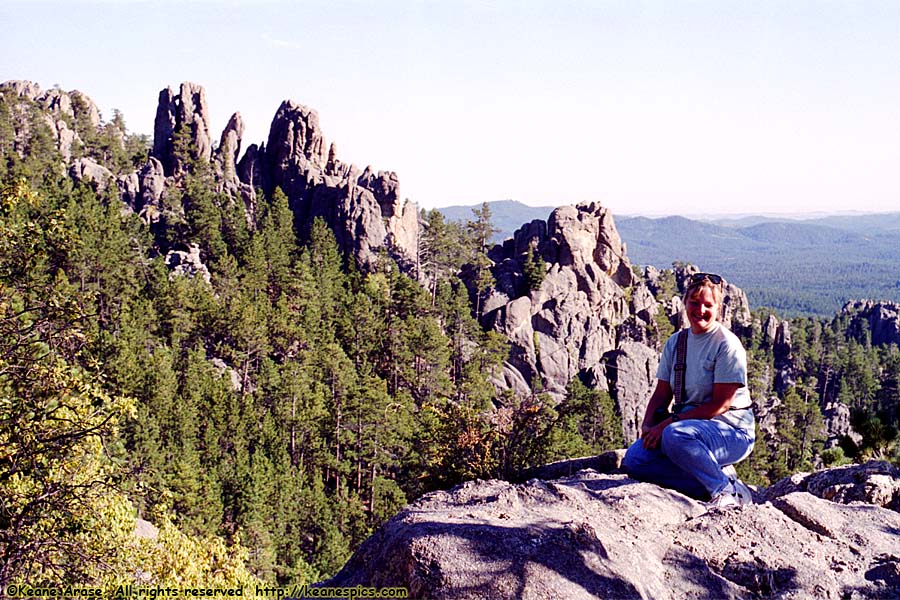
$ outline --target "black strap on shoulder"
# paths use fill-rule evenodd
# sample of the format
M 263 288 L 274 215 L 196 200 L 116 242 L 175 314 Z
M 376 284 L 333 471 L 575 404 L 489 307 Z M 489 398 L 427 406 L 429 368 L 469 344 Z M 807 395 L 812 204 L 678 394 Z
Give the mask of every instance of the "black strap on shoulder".
M 676 352 L 674 370 L 675 370 L 674 393 L 674 401 L 673 412 L 679 413 L 685 404 L 685 381 L 686 359 L 686 353 L 689 329 L 685 328 L 679 332 L 676 347 Z

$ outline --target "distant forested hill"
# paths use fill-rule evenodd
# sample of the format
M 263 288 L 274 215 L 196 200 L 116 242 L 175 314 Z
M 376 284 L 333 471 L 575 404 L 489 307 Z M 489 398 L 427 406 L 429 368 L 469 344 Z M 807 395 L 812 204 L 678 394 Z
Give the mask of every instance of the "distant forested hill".
M 771 307 L 786 315 L 827 315 L 839 310 L 846 301 L 857 298 L 900 300 L 900 214 L 839 216 L 808 220 L 781 220 L 758 217 L 710 222 L 674 217 L 654 219 L 642 217 L 624 217 L 615 219 L 618 231 L 627 244 L 628 257 L 635 264 L 668 267 L 675 261 L 692 263 L 706 270 L 719 272 L 746 292 L 753 307 Z
M 500 243 L 505 239 L 511 237 L 516 230 L 524 224 L 536 219 L 547 220 L 555 207 L 551 206 L 533 207 L 514 200 L 503 200 L 488 203 L 490 208 L 494 227 L 499 230 L 492 238 L 493 242 Z M 473 218 L 473 209 L 480 208 L 481 204 L 476 205 L 455 205 L 438 209 L 447 221 L 459 221 L 464 222 Z

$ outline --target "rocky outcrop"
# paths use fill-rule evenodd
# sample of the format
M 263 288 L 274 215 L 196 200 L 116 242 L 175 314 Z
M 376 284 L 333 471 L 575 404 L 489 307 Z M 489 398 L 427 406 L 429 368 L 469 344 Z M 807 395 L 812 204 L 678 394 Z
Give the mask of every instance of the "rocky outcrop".
M 524 393 L 534 377 L 539 377 L 545 390 L 559 400 L 564 396 L 566 385 L 576 376 L 605 387 L 607 381 L 602 361 L 605 354 L 616 349 L 617 327 L 631 314 L 624 289 L 634 284 L 636 279 L 615 228 L 611 213 L 596 203 L 557 208 L 547 222 L 535 221 L 519 229 L 513 238 L 494 248 L 488 255 L 495 264 L 496 288 L 486 303 L 483 321 L 509 338 L 514 346 L 499 383 Z M 524 260 L 530 246 L 547 262 L 548 270 L 539 288 L 529 291 L 525 280 Z
M 250 144 L 242 157 L 237 164 L 237 172 L 239 180 L 249 185 L 254 189 L 263 188 L 263 174 L 264 174 L 262 158 L 265 152 L 265 146 L 261 147 L 256 144 Z
M 790 326 L 787 321 L 781 321 L 776 327 L 772 345 L 775 375 L 774 378 L 774 389 L 777 393 L 782 394 L 789 388 L 796 384 L 796 367 L 793 359 Z
M 118 185 L 122 200 L 129 207 L 138 213 L 146 223 L 153 223 L 157 222 L 161 213 L 161 203 L 167 184 L 173 182 L 172 178 L 166 178 L 162 164 L 158 159 L 151 157 L 146 164 L 137 171 L 119 178 Z
M 406 587 L 415 598 L 524 598 L 528 599 L 573 598 L 849 598 L 892 597 L 900 585 L 900 514 L 881 505 L 859 503 L 853 494 L 833 494 L 833 500 L 853 501 L 846 505 L 825 499 L 817 483 L 865 477 L 870 465 L 806 476 L 806 489 L 777 487 L 771 496 L 758 493 L 757 503 L 733 510 L 709 510 L 700 502 L 651 484 L 639 483 L 621 474 L 603 474 L 589 469 L 555 481 L 533 480 L 517 485 L 502 481 L 472 481 L 446 492 L 434 492 L 405 508 L 367 540 L 338 574 L 323 586 Z M 897 472 L 877 472 L 891 480 L 880 489 L 900 485 Z
M 76 141 L 79 141 L 79 137 L 76 132 L 70 129 L 64 120 L 60 120 L 56 122 L 56 127 L 58 144 L 58 148 L 62 157 L 65 162 L 71 161 L 72 157 L 73 147 Z
M 299 166 L 311 170 L 323 171 L 325 166 L 326 153 L 324 136 L 319 125 L 317 111 L 286 99 L 279 107 L 271 125 L 266 148 L 266 160 L 272 186 L 279 186 L 289 195 L 296 191 L 305 191 L 295 186 L 302 186 L 306 183 L 300 179 L 302 169 L 295 168 Z
M 70 95 L 73 117 L 77 119 L 80 118 L 86 122 L 88 126 L 96 129 L 101 126 L 101 116 L 98 106 L 86 95 L 78 90 L 74 90 L 69 93 Z M 66 101 L 60 105 L 65 109 Z
M 825 445 L 827 449 L 839 445 L 846 446 L 848 442 L 858 448 L 862 447 L 863 437 L 852 428 L 851 410 L 849 406 L 837 400 L 826 403 L 822 408 L 822 414 L 826 437 Z
M 851 321 L 848 327 L 848 334 L 862 340 L 867 333 L 871 335 L 871 344 L 878 346 L 886 346 L 892 344 L 900 345 L 900 305 L 892 302 L 876 302 L 869 300 L 848 302 L 842 309 L 841 315 L 850 317 Z
M 773 314 L 769 314 L 766 318 L 765 322 L 762 324 L 761 331 L 762 336 L 761 345 L 767 348 L 771 348 L 775 341 L 777 333 L 778 327 L 780 323 L 779 319 Z
M 209 114 L 205 91 L 197 84 L 184 82 L 176 94 L 170 87 L 160 91 L 154 131 L 154 144 L 149 162 L 141 169 L 119 179 L 123 201 L 150 223 L 159 218 L 160 200 L 188 169 L 188 162 L 212 163 L 217 190 L 243 202 L 249 224 L 255 221 L 257 210 L 256 189 L 262 188 L 270 196 L 278 187 L 286 194 L 301 235 L 308 236 L 314 218 L 322 218 L 331 227 L 342 250 L 355 257 L 358 264 L 365 269 L 374 268 L 380 252 L 385 251 L 404 268 L 411 269 L 416 255 L 418 228 L 417 207 L 400 199 L 398 175 L 388 171 L 360 170 L 337 160 L 334 145 L 328 148 L 315 110 L 290 101 L 283 102 L 274 117 L 266 144 L 251 144 L 239 159 L 245 126 L 239 112 L 232 116 L 222 133 L 218 148 L 213 152 L 210 139 Z
M 153 222 L 158 214 L 159 203 L 166 185 L 166 179 L 162 165 L 158 159 L 152 157 L 145 166 L 133 172 L 117 176 L 110 169 L 108 164 L 101 164 L 98 159 L 87 156 L 74 157 L 83 154 L 84 140 L 103 132 L 107 139 L 118 140 L 124 149 L 125 132 L 118 129 L 116 125 L 102 123 L 99 109 L 88 96 L 76 90 L 68 92 L 57 89 L 44 91 L 35 83 L 24 81 L 8 81 L 0 85 L 0 92 L 12 92 L 24 101 L 17 108 L 23 115 L 27 113 L 27 102 L 33 102 L 40 108 L 42 119 L 54 136 L 62 161 L 60 169 L 74 180 L 91 186 L 100 194 L 115 185 L 127 211 L 141 212 L 148 222 Z M 34 133 L 24 126 L 17 134 L 16 145 L 23 144 Z M 29 120 L 22 118 L 20 122 L 26 126 Z
M 219 143 L 218 154 L 221 156 L 225 166 L 225 173 L 236 173 L 238 159 L 241 154 L 241 141 L 244 136 L 244 120 L 241 116 L 241 113 L 234 113 L 228 121 Z
M 223 193 L 234 199 L 239 199 L 243 201 L 247 223 L 251 226 L 256 222 L 258 210 L 256 192 L 257 187 L 261 186 L 260 182 L 252 177 L 248 177 L 248 182 L 242 181 L 239 172 L 239 161 L 244 132 L 244 123 L 240 113 L 233 113 L 221 135 L 220 142 L 213 156 L 214 169 L 216 174 L 216 188 L 218 192 Z M 255 157 L 257 146 L 253 145 L 250 149 Z
M 222 377 L 227 377 L 233 392 L 240 392 L 243 387 L 242 377 L 234 368 L 230 366 L 221 358 L 212 358 L 211 362 Z
M 80 158 L 75 161 L 69 171 L 70 175 L 74 180 L 86 183 L 92 185 L 97 192 L 101 193 L 105 191 L 114 177 L 111 171 L 90 158 Z
M 95 160 L 85 157 L 72 161 L 74 149 L 81 141 L 78 132 L 70 127 L 72 120 L 87 127 L 101 128 L 100 113 L 90 99 L 78 92 L 42 91 L 36 83 L 11 80 L 0 85 L 0 91 L 39 105 L 43 120 L 55 135 L 65 171 L 74 179 L 91 185 L 100 193 L 115 183 L 126 210 L 137 212 L 146 223 L 155 224 L 164 216 L 163 199 L 181 184 L 190 163 L 211 164 L 215 190 L 243 203 L 249 225 L 255 222 L 257 207 L 256 188 L 271 193 L 279 186 L 287 194 L 301 233 L 308 234 L 313 218 L 322 217 L 332 228 L 343 251 L 353 255 L 364 269 L 373 267 L 380 252 L 385 251 L 409 270 L 415 261 L 418 232 L 418 212 L 414 204 L 401 200 L 397 174 L 387 171 L 361 170 L 338 161 L 333 144 L 328 152 L 315 110 L 285 101 L 273 121 L 267 146 L 251 145 L 240 159 L 244 127 L 240 113 L 234 113 L 223 131 L 215 153 L 211 142 L 208 104 L 203 86 L 188 82 L 182 83 L 176 94 L 170 87 L 160 91 L 154 128 L 154 143 L 147 162 L 135 171 L 116 176 Z M 177 199 L 168 204 L 176 220 L 184 216 Z M 16 144 L 24 145 L 31 132 L 18 130 Z
M 188 250 L 170 250 L 165 258 L 166 265 L 171 269 L 170 277 L 177 276 L 185 276 L 191 278 L 199 276 L 209 284 L 211 280 L 211 275 L 207 267 L 203 262 L 201 257 L 200 250 L 197 244 L 191 244 Z
M 262 147 L 251 146 L 236 168 L 240 181 L 249 186 L 260 185 L 269 195 L 278 187 L 286 194 L 302 235 L 307 236 L 314 218 L 321 218 L 330 225 L 342 250 L 353 255 L 363 268 L 373 268 L 381 251 L 385 251 L 405 269 L 411 269 L 416 255 L 418 228 L 417 208 L 414 204 L 400 199 L 398 175 L 387 171 L 375 171 L 368 167 L 361 173 L 355 166 L 342 163 L 336 158 L 333 146 L 328 152 L 316 111 L 290 101 L 284 101 L 275 115 L 266 145 Z
M 16 108 L 19 112 L 17 135 L 14 145 L 18 151 L 32 135 L 27 117 L 30 102 L 35 103 L 40 110 L 41 121 L 45 123 L 54 136 L 61 159 L 60 172 L 66 173 L 74 180 L 89 185 L 100 194 L 115 185 L 124 204 L 124 212 L 141 212 L 148 222 L 153 222 L 158 214 L 159 204 L 166 185 L 166 179 L 161 162 L 152 157 L 145 166 L 131 173 L 119 174 L 109 170 L 117 168 L 111 163 L 101 163 L 97 152 L 86 156 L 84 140 L 96 139 L 98 135 L 103 135 L 104 143 L 115 142 L 125 149 L 125 132 L 115 124 L 102 124 L 99 108 L 87 95 L 76 90 L 68 92 L 57 89 L 42 91 L 38 85 L 28 81 L 8 81 L 0 85 L 0 93 L 13 93 L 22 100 Z
M 0 84 L 0 90 L 9 90 L 19 97 L 36 103 L 47 113 L 59 118 L 67 117 L 84 120 L 88 125 L 97 128 L 101 125 L 101 121 L 99 108 L 88 96 L 77 90 L 66 92 L 57 88 L 44 91 L 38 84 L 30 81 L 10 80 Z
M 151 158 L 147 163 L 139 172 L 140 206 L 141 210 L 148 206 L 158 207 L 165 191 L 166 181 L 162 164 L 157 159 Z
M 224 177 L 237 179 L 237 174 L 236 167 L 240 154 L 241 145 L 244 131 L 244 123 L 240 113 L 234 113 L 222 133 L 218 150 L 217 152 L 221 159 L 223 165 Z
M 900 469 L 884 461 L 873 461 L 862 465 L 851 465 L 829 469 L 812 473 L 799 473 L 780 481 L 764 492 L 763 499 L 774 500 L 780 497 L 797 492 L 807 492 L 820 498 L 845 504 L 858 503 L 869 504 L 900 512 Z M 900 536 L 896 541 L 900 545 Z
M 211 157 L 212 147 L 209 129 L 209 112 L 204 88 L 194 83 L 186 82 L 181 84 L 177 95 L 168 87 L 160 92 L 154 128 L 154 142 L 151 155 L 161 161 L 166 176 L 179 174 L 184 171 L 188 158 L 177 146 L 180 142 L 176 138 L 176 134 L 183 137 L 184 147 L 190 149 L 192 159 L 208 163 Z
M 9 89 L 18 97 L 26 98 L 37 102 L 42 92 L 40 86 L 36 83 L 30 81 L 16 80 L 10 80 L 0 84 L 0 89 Z
M 638 438 L 649 398 L 656 384 L 656 372 L 659 360 L 659 353 L 654 349 L 637 342 L 627 341 L 606 355 L 606 370 L 608 382 L 608 388 L 616 402 L 618 412 L 621 416 L 624 439 L 629 442 Z
M 34 82 L 13 80 L 0 83 L 0 92 L 5 93 L 10 92 L 23 101 L 35 103 L 42 112 L 43 119 L 54 138 L 58 149 L 66 166 L 71 170 L 75 166 L 70 164 L 74 149 L 83 143 L 80 134 L 69 125 L 81 123 L 85 127 L 97 129 L 101 126 L 100 112 L 95 103 L 86 95 L 76 90 L 66 92 L 56 88 L 44 91 Z M 16 131 L 15 148 L 19 152 L 32 133 L 28 127 L 23 127 Z M 77 167 L 76 172 L 80 175 L 84 170 Z M 20 106 L 19 111 L 24 115 L 24 107 Z M 28 120 L 22 119 L 22 125 L 26 124 Z M 88 168 L 97 174 L 96 169 Z M 96 180 L 91 181 L 96 184 Z

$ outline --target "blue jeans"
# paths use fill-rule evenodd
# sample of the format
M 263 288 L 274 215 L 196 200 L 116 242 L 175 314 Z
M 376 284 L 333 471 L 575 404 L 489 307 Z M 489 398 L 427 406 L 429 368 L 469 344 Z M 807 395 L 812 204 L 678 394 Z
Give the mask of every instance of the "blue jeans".
M 622 465 L 628 475 L 641 481 L 654 483 L 676 490 L 694 498 L 703 499 L 713 496 L 727 486 L 728 480 L 720 467 L 739 462 L 748 456 L 753 448 L 755 439 L 744 430 L 715 419 L 691 419 L 672 423 L 664 429 L 660 446 L 655 449 L 645 449 L 640 438 L 627 450 Z

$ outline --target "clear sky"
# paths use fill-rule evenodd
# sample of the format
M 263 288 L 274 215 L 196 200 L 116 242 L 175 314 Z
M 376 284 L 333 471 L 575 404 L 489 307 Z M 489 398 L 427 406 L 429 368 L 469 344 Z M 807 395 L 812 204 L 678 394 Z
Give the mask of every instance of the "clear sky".
M 248 127 L 243 145 L 264 140 L 279 102 L 287 98 L 317 109 L 327 142 L 335 141 L 341 160 L 399 173 L 402 194 L 426 208 L 512 198 L 535 206 L 598 201 L 620 214 L 692 214 L 833 211 L 900 211 L 900 1 L 639 1 L 379 1 L 181 0 L 177 2 L 124 0 L 0 1 L 0 80 L 19 79 L 86 92 L 100 107 L 105 120 L 120 108 L 131 131 L 151 134 L 159 89 L 188 80 L 205 85 L 215 140 L 233 112 L 240 111 Z

